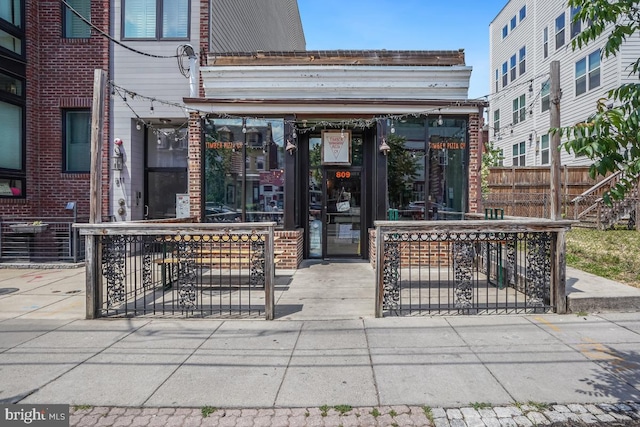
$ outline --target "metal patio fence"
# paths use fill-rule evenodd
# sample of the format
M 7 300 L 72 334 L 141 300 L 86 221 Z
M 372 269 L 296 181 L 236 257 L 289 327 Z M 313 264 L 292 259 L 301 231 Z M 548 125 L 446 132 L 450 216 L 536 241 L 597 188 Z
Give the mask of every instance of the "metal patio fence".
M 264 317 L 272 320 L 274 313 L 274 223 L 207 224 L 203 223 L 153 223 L 135 222 L 79 225 L 80 234 L 86 238 L 87 306 L 87 318 L 144 316 L 149 315 L 171 317 Z
M 492 221 L 478 220 L 450 221 L 384 221 L 376 222 L 376 317 L 445 314 L 498 314 L 529 313 L 553 311 L 563 314 L 566 310 L 565 283 L 564 233 L 570 229 L 572 221 L 555 221 L 521 218 Z
M 76 263 L 84 260 L 84 239 L 80 239 L 78 231 L 73 228 L 74 222 L 87 222 L 89 217 L 23 217 L 17 218 L 5 217 L 0 220 L 0 262 L 32 262 L 36 263 L 63 262 Z

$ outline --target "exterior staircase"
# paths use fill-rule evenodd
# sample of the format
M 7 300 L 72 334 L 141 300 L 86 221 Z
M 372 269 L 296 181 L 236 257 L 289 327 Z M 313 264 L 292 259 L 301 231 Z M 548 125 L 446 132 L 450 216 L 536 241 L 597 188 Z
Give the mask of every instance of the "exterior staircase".
M 603 180 L 572 200 L 574 215 L 574 219 L 579 221 L 578 226 L 603 230 L 611 228 L 615 225 L 625 223 L 629 229 L 638 228 L 637 219 L 637 212 L 640 207 L 640 189 L 639 191 L 638 181 L 627 195 L 624 200 L 616 201 L 612 201 L 612 206 L 607 206 L 604 202 L 603 195 L 622 179 L 622 172 L 618 172 Z

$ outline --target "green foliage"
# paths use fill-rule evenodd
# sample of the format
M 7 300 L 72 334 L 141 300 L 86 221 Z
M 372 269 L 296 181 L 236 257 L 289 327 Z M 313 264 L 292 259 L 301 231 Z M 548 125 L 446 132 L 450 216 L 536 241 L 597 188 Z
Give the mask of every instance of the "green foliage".
M 320 411 L 321 411 L 321 415 L 322 417 L 326 417 L 328 414 L 329 409 L 332 409 L 327 405 L 323 405 L 319 407 Z
M 481 182 L 482 194 L 484 195 L 488 194 L 489 190 L 488 181 L 489 172 L 489 168 L 494 166 L 498 166 L 504 158 L 502 154 L 502 150 L 495 147 L 492 141 L 490 141 L 485 144 L 484 150 L 482 155 L 481 174 Z
M 405 149 L 406 137 L 395 135 L 390 135 L 387 139 L 387 143 L 391 149 L 388 155 L 388 183 L 389 205 L 393 208 L 403 208 L 411 199 L 413 181 L 418 177 L 418 159 L 414 158 L 411 153 Z
M 379 412 L 378 408 L 373 408 L 373 410 L 369 413 L 375 418 L 376 418 L 381 415 L 380 410 Z
M 630 192 L 640 175 L 640 83 L 628 83 L 609 91 L 606 96 L 598 101 L 595 112 L 583 122 L 573 126 L 551 130 L 569 138 L 563 145 L 565 149 L 578 155 L 584 155 L 593 161 L 590 167 L 590 174 L 593 179 L 597 175 L 605 176 L 610 173 L 623 172 L 622 178 L 604 197 L 606 203 L 611 205 L 611 199 L 622 200 Z M 640 29 L 640 16 L 637 0 L 620 0 L 613 2 L 606 0 L 569 0 L 569 6 L 579 8 L 579 12 L 574 16 L 573 21 L 591 22 L 572 42 L 572 48 L 576 50 L 581 49 L 602 35 L 606 30 L 607 40 L 601 52 L 602 57 L 606 58 L 617 55 L 623 42 Z M 629 75 L 639 74 L 640 69 L 640 57 L 629 66 Z
M 349 405 L 337 405 L 333 407 L 336 411 L 343 415 L 348 412 L 352 410 L 352 407 Z
M 210 415 L 214 413 L 218 410 L 218 408 L 209 406 L 205 406 L 201 408 L 201 413 L 203 418 L 207 418 Z
M 422 408 L 424 413 L 427 418 L 431 423 L 432 424 L 434 424 L 434 420 L 432 408 L 429 406 L 423 406 Z
M 487 403 L 483 402 L 475 402 L 471 404 L 472 408 L 476 410 L 483 409 L 491 408 L 491 405 Z

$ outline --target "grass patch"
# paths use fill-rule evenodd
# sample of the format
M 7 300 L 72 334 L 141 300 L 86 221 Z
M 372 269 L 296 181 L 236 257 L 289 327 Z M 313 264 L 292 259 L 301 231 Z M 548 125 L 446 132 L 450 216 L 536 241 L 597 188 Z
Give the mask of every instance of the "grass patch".
M 640 288 L 640 244 L 640 232 L 634 230 L 618 229 L 604 231 L 580 228 L 574 228 L 566 234 L 566 257 L 567 265 L 602 277 L 621 282 L 634 287 Z
M 487 403 L 483 402 L 473 402 L 475 403 L 471 403 L 471 407 L 476 410 L 485 409 L 491 408 L 491 405 Z
M 434 425 L 434 419 L 433 415 L 432 408 L 428 406 L 423 406 L 422 408 L 425 415 L 432 425 L 433 423 Z
M 392 410 L 389 411 L 389 415 L 392 417 L 396 417 L 397 416 L 397 412 L 396 411 L 392 409 Z
M 381 415 L 380 410 L 379 412 L 378 408 L 373 408 L 373 410 L 369 413 L 375 418 L 376 418 Z
M 342 415 L 352 410 L 352 407 L 349 405 L 337 405 L 333 407 L 335 408 L 334 409 Z
M 92 408 L 92 405 L 74 405 L 74 410 L 78 411 L 79 410 L 88 410 Z
M 577 317 L 584 317 L 588 316 L 588 312 L 584 311 L 579 311 L 575 313 Z
M 203 418 L 207 418 L 210 415 L 214 413 L 218 410 L 218 408 L 209 406 L 205 406 L 201 408 L 201 413 Z
M 321 411 L 321 415 L 322 417 L 326 417 L 328 414 L 329 409 L 332 409 L 327 405 L 323 405 L 319 407 L 320 411 Z

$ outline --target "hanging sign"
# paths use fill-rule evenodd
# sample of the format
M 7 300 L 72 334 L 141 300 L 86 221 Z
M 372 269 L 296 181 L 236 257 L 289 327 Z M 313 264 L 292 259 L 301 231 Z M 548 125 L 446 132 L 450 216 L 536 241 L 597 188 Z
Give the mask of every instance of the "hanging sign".
M 322 132 L 322 165 L 351 165 L 351 131 L 347 130 L 326 130 Z

